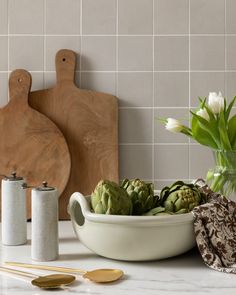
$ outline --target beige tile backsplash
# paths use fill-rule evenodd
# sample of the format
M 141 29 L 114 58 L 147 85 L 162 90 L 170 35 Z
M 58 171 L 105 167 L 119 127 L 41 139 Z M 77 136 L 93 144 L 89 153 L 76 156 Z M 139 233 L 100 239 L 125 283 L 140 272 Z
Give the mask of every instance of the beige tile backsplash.
M 199 176 L 204 177 L 207 169 L 213 165 L 213 158 L 209 150 L 192 142 L 179 134 L 170 134 L 156 121 L 156 117 L 176 117 L 188 124 L 189 108 L 197 105 L 197 96 L 207 96 L 209 91 L 220 91 L 230 99 L 236 94 L 236 21 L 235 16 L 236 0 L 33 0 L 0 0 L 0 106 L 6 105 L 8 89 L 7 81 L 10 71 L 16 68 L 24 68 L 32 72 L 34 90 L 52 86 L 56 82 L 54 60 L 56 51 L 61 48 L 70 48 L 78 53 L 76 80 L 77 85 L 83 88 L 106 92 L 116 95 L 119 99 L 119 123 L 120 177 L 138 177 L 155 182 L 156 187 L 160 187 L 179 179 L 190 180 Z

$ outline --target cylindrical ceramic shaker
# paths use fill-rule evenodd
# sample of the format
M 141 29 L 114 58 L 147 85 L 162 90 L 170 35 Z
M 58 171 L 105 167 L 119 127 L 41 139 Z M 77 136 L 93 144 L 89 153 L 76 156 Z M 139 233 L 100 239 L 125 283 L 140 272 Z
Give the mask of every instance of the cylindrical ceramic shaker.
M 58 255 L 58 198 L 58 194 L 56 189 L 52 187 L 48 187 L 45 181 L 42 186 L 32 189 L 32 203 L 32 237 L 31 256 L 33 260 L 42 261 L 48 261 L 57 259 Z
M 27 224 L 26 201 L 26 192 L 22 186 L 25 180 L 21 177 L 15 175 L 17 174 L 13 172 L 11 177 L 6 177 L 2 180 L 2 184 L 1 188 L 2 192 L 1 196 L 2 198 L 2 243 L 5 245 L 19 245 L 27 243 Z

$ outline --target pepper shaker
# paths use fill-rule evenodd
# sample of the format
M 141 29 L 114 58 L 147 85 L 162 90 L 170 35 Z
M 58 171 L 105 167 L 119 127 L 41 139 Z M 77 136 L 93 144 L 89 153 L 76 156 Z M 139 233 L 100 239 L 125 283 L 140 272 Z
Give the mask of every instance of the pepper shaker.
M 42 186 L 32 189 L 31 197 L 32 199 L 32 239 L 31 256 L 33 260 L 42 261 L 48 261 L 57 259 L 58 255 L 58 197 L 58 193 L 56 189 L 52 187 L 47 186 L 47 182 L 43 182 Z
M 5 245 L 19 245 L 27 243 L 27 224 L 26 201 L 26 193 L 22 186 L 25 180 L 21 177 L 17 176 L 14 171 L 10 177 L 5 176 L 5 177 L 2 181 L 2 185 L 1 189 L 2 193 L 1 198 L 2 196 L 2 243 Z

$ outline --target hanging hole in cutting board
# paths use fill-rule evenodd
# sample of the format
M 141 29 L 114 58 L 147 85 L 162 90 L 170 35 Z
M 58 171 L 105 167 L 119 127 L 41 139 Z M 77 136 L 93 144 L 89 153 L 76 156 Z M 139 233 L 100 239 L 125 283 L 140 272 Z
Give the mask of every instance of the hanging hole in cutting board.
M 66 58 L 63 58 L 62 61 L 65 62 L 66 60 Z
M 18 81 L 20 84 L 22 82 L 22 78 L 18 78 L 17 82 Z

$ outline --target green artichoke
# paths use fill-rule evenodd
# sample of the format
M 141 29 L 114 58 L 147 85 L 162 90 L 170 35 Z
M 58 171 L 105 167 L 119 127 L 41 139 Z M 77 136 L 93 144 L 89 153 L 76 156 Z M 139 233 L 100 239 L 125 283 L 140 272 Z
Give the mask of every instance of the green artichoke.
M 122 187 L 126 190 L 132 201 L 133 207 L 133 215 L 141 215 L 146 212 L 155 207 L 156 205 L 156 198 L 154 195 L 154 187 L 152 183 L 146 183 L 143 181 L 139 179 L 135 179 L 131 180 L 126 179 L 122 181 L 121 187 Z
M 160 194 L 160 201 L 165 209 L 166 211 L 176 213 L 187 213 L 191 211 L 195 207 L 201 204 L 203 198 L 201 193 L 196 185 L 192 184 L 187 184 L 181 181 L 177 181 L 169 187 L 167 187 L 163 188 Z
M 132 213 L 132 203 L 126 191 L 117 184 L 111 181 L 105 180 L 101 180 L 97 185 L 94 191 L 91 195 L 91 201 L 92 209 L 93 209 L 95 213 L 103 214 L 122 215 L 131 215 Z
M 181 181 L 177 181 L 169 187 L 168 186 L 162 189 L 159 200 L 156 207 L 142 215 L 151 216 L 156 216 L 170 214 L 181 214 L 190 212 L 193 208 L 201 204 L 206 202 L 205 195 L 201 193 L 196 185 L 192 184 L 187 184 Z

